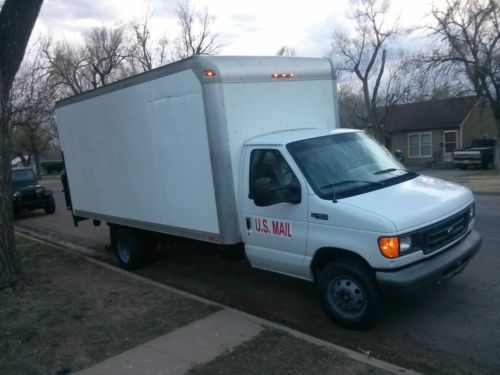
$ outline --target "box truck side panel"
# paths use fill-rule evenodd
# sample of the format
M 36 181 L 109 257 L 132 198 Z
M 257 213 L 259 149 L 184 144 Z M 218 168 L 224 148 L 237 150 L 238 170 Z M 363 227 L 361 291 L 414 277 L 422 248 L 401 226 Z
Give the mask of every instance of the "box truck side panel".
M 263 134 L 275 131 L 306 128 L 315 128 L 332 130 L 337 127 L 335 109 L 334 87 L 335 81 L 331 80 L 309 80 L 305 81 L 295 80 L 285 81 L 281 80 L 262 82 L 228 83 L 223 84 L 224 92 L 224 98 L 228 127 L 228 133 L 235 186 L 237 181 L 241 147 L 245 140 Z
M 56 114 L 61 142 L 63 148 L 75 214 L 170 233 L 207 240 L 207 234 L 219 235 L 219 230 L 201 86 L 200 82 L 191 70 L 174 74 L 59 107 Z

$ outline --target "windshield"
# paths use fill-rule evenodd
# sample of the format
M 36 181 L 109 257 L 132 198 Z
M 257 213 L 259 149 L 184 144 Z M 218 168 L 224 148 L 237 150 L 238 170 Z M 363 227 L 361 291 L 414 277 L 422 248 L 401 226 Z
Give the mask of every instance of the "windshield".
M 399 162 L 395 160 L 387 149 L 379 145 L 374 139 L 363 132 L 351 132 L 347 133 L 336 134 L 294 142 L 287 145 L 287 148 L 311 186 L 319 197 L 326 199 L 334 199 L 343 198 L 390 186 L 415 177 L 417 174 L 407 171 Z
M 15 182 L 30 180 L 34 180 L 35 178 L 33 171 L 30 169 L 23 169 L 19 170 L 13 170 L 12 173 L 12 181 Z

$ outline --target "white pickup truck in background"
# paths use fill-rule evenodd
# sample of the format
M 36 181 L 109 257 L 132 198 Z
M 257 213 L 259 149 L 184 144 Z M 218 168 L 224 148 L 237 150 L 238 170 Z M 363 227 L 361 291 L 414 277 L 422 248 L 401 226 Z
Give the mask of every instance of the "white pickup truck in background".
M 56 120 L 65 161 L 67 201 L 76 221 L 88 219 L 109 224 L 112 244 L 124 268 L 137 268 L 143 261 L 146 239 L 166 234 L 230 246 L 243 244 L 248 261 L 255 267 L 315 282 L 325 311 L 338 323 L 354 328 L 368 327 L 376 319 L 381 295 L 395 295 L 409 293 L 455 275 L 463 269 L 480 248 L 481 237 L 474 229 L 474 199 L 472 193 L 464 187 L 407 171 L 378 143 L 362 131 L 339 129 L 335 72 L 329 60 L 291 57 L 217 57 L 197 56 L 58 102 L 56 109 Z
M 482 138 L 478 139 L 474 139 L 471 143 L 470 147 L 465 149 L 458 149 L 452 152 L 453 165 L 462 169 L 466 169 L 470 166 L 482 167 L 484 169 L 493 169 L 495 166 L 495 155 L 496 139 L 492 138 Z

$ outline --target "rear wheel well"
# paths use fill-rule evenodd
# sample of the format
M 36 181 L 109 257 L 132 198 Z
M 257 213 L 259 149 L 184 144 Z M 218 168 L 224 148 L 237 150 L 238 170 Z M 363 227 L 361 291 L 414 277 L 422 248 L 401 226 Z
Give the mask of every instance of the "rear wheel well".
M 312 274 L 314 275 L 314 279 L 316 282 L 320 273 L 327 265 L 331 263 L 336 259 L 350 259 L 359 264 L 367 270 L 371 271 L 373 269 L 369 264 L 363 257 L 356 253 L 348 250 L 336 248 L 322 248 L 317 250 L 312 261 L 310 266 Z

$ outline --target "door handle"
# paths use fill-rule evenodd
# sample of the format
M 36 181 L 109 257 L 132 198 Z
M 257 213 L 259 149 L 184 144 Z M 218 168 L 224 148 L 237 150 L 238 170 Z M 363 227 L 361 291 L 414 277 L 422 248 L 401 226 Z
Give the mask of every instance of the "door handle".
M 328 216 L 327 214 L 319 213 L 311 213 L 311 217 L 319 220 L 328 220 Z
M 250 230 L 251 228 L 251 218 L 247 217 L 246 220 L 246 226 L 247 230 Z

